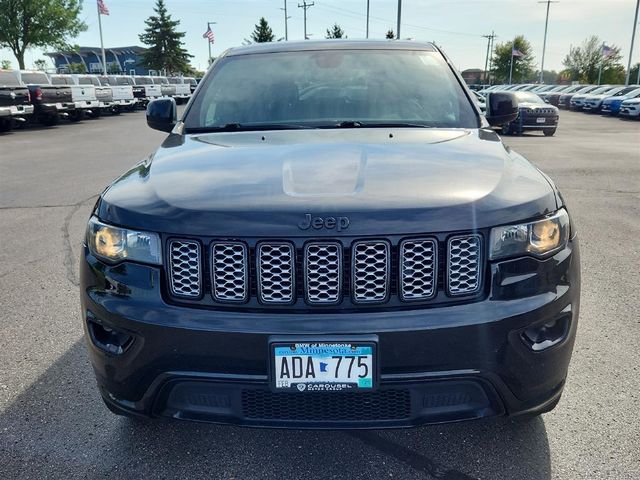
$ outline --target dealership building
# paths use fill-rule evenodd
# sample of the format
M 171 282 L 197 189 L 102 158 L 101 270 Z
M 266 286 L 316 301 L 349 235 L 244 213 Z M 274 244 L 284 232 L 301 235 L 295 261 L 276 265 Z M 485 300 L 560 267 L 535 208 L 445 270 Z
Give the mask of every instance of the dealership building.
M 80 47 L 76 50 L 72 51 L 63 51 L 46 53 L 45 55 L 51 57 L 55 65 L 56 71 L 60 73 L 65 73 L 69 72 L 71 64 L 83 64 L 88 73 L 99 73 L 103 72 L 101 47 Z M 126 46 L 128 47 L 110 48 L 105 48 L 105 53 L 107 68 L 110 73 L 122 73 L 134 75 L 142 75 L 150 73 L 141 64 L 141 56 L 145 49 L 138 46 Z

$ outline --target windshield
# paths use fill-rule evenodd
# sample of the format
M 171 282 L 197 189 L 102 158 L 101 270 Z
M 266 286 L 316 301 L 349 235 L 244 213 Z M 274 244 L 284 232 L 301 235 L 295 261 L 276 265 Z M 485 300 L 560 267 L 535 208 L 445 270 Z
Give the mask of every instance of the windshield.
M 612 92 L 612 96 L 620 96 L 625 95 L 633 91 L 639 87 L 636 86 L 629 86 L 631 87 L 620 88 L 620 90 L 615 92 L 616 93 Z
M 19 86 L 20 84 L 16 75 L 10 72 L 0 72 L 0 85 L 13 86 Z
M 533 103 L 540 104 L 545 104 L 545 103 L 537 94 L 530 92 L 514 92 L 514 94 L 517 98 L 519 102 Z
M 424 51 L 358 50 L 326 50 L 307 52 L 286 52 L 232 56 L 222 59 L 201 89 L 185 119 L 186 129 L 220 128 L 229 125 L 292 124 L 311 127 L 330 127 L 345 124 L 364 127 L 368 124 L 410 124 L 420 126 L 478 128 L 478 118 L 471 103 L 464 93 L 450 68 L 439 53 Z
M 52 77 L 51 80 L 52 85 L 74 85 L 74 83 L 71 77 Z
M 612 87 L 608 86 L 604 87 L 597 88 L 589 93 L 596 95 L 599 94 L 604 93 L 610 90 L 612 90 Z
M 138 85 L 152 85 L 153 83 L 152 79 L 149 77 L 135 77 L 135 83 Z

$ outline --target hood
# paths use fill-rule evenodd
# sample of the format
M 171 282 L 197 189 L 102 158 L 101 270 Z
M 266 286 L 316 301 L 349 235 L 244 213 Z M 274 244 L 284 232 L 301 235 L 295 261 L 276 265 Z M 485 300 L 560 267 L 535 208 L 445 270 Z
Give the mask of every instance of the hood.
M 558 110 L 555 106 L 545 103 L 546 104 L 537 103 L 523 102 L 519 102 L 518 107 L 522 109 L 539 110 Z
M 636 98 L 632 99 L 624 100 L 622 103 L 626 105 L 633 105 L 640 104 L 640 98 Z
M 152 158 L 138 165 L 112 184 L 104 193 L 98 205 L 98 215 L 104 221 L 123 226 L 167 233 L 219 236 L 334 236 L 337 231 L 323 228 L 302 230 L 297 225 L 309 217 L 349 217 L 348 231 L 341 234 L 367 235 L 443 232 L 481 228 L 532 218 L 557 209 L 555 192 L 543 175 L 523 158 L 505 147 L 495 132 L 489 130 L 435 129 L 369 129 L 315 130 L 219 133 L 184 136 L 171 134 Z

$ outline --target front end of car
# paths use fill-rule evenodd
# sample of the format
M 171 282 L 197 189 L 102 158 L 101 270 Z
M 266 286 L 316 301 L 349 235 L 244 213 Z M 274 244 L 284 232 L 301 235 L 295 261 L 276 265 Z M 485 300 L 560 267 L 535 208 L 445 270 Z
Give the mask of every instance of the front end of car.
M 640 117 L 640 98 L 636 98 L 634 99 L 626 100 L 621 103 L 619 112 L 620 116 L 634 118 Z
M 307 181 L 310 153 L 294 152 L 285 169 L 276 161 L 272 170 L 249 159 L 228 158 L 228 170 L 218 161 L 214 172 L 200 171 L 177 197 L 174 190 L 159 191 L 165 172 L 182 179 L 195 165 L 169 166 L 160 154 L 125 175 L 101 196 L 89 222 L 81 259 L 81 305 L 91 360 L 103 400 L 115 413 L 267 427 L 304 428 L 375 428 L 398 427 L 508 415 L 537 414 L 554 408 L 563 390 L 577 326 L 580 291 L 579 244 L 568 211 L 547 180 L 517 156 L 478 161 L 500 184 L 468 204 L 457 198 L 449 206 L 441 203 L 445 190 L 430 182 L 428 204 L 388 208 L 396 194 L 384 198 L 382 185 L 404 181 L 403 194 L 425 196 L 425 182 L 455 173 L 442 159 L 446 148 L 433 144 L 435 160 L 399 166 L 392 179 L 380 160 L 394 151 L 401 155 L 416 147 L 409 145 L 400 153 L 396 144 L 368 153 L 366 186 L 378 190 L 374 207 L 361 210 L 347 198 L 317 216 L 297 208 L 284 211 L 274 206 L 297 202 L 313 211 L 317 196 L 306 197 L 304 190 L 344 187 L 344 178 L 323 186 Z M 289 389 L 281 390 L 274 377 L 279 352 L 298 347 L 347 345 L 354 352 L 370 352 L 362 367 L 362 389 L 317 390 L 294 381 L 302 372 L 292 369 Z M 363 164 L 345 157 L 351 146 L 331 147 L 336 160 L 322 165 L 327 172 L 338 166 L 349 179 L 364 175 Z M 275 178 L 275 183 L 256 189 L 254 179 L 237 177 L 235 187 L 228 186 L 231 171 L 251 172 L 259 178 Z M 225 212 L 204 207 L 205 198 L 221 200 L 232 192 L 237 206 Z M 456 179 L 459 193 L 479 191 L 478 177 Z M 170 143 L 217 144 L 228 138 L 171 138 Z M 492 150 L 505 152 L 495 133 L 484 133 Z M 243 199 L 255 203 L 252 212 L 239 207 Z M 525 208 L 521 202 L 531 194 L 538 199 Z M 269 147 L 277 153 L 285 132 Z M 525 181 L 526 188 L 504 180 L 508 177 Z M 286 191 L 273 200 L 277 184 Z M 499 168 L 505 161 L 509 167 L 506 178 Z M 460 148 L 478 137 L 458 140 Z M 436 131 L 415 134 L 443 137 Z M 496 210 L 503 198 L 514 199 Z M 307 143 L 314 131 L 298 140 Z

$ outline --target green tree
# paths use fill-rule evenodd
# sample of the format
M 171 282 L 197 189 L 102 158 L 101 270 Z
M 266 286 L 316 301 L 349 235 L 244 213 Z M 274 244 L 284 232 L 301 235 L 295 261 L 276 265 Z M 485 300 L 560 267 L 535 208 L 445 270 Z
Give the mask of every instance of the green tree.
M 84 64 L 82 63 L 71 63 L 67 65 L 69 72 L 69 73 L 78 74 L 86 74 L 87 70 Z
M 47 68 L 47 61 L 43 59 L 39 59 L 34 61 L 34 69 L 42 71 L 45 71 Z
M 611 49 L 609 55 L 605 56 L 602 53 L 602 41 L 596 36 L 591 36 L 584 40 L 580 46 L 571 48 L 563 61 L 564 70 L 563 74 L 571 80 L 575 80 L 586 83 L 596 83 L 598 79 L 600 68 L 602 67 L 601 83 L 619 83 L 620 73 L 624 71 L 624 67 L 620 62 L 622 58 L 619 47 L 615 46 L 607 46 Z M 622 79 L 624 82 L 624 73 Z
M 393 30 L 391 29 L 387 31 L 386 35 L 386 39 L 395 39 L 395 34 Z
M 79 17 L 81 10 L 81 0 L 0 0 L 0 48 L 6 47 L 10 49 L 16 57 L 20 70 L 25 68 L 24 56 L 27 49 L 35 47 L 50 47 L 62 49 L 69 47 L 68 40 L 76 36 L 81 32 L 87 29 L 86 25 Z
M 0 68 L 3 69 L 11 69 L 12 65 L 10 60 L 3 60 L 1 61 L 0 62 Z
M 333 39 L 346 38 L 346 36 L 344 31 L 336 22 L 333 27 L 331 29 L 327 29 L 326 32 L 326 38 L 329 39 Z
M 270 42 L 274 41 L 275 37 L 272 30 L 267 21 L 264 17 L 261 17 L 258 24 L 256 24 L 254 30 L 251 34 L 249 41 L 253 43 L 261 43 Z
M 639 79 L 640 63 L 635 64 L 631 69 L 630 71 L 629 82 L 631 84 L 636 84 L 640 83 Z
M 108 62 L 106 66 L 107 66 L 107 73 L 110 74 L 117 74 L 121 73 L 121 69 L 119 64 L 116 62 Z
M 521 35 L 515 37 L 513 41 L 504 42 L 496 45 L 493 57 L 493 61 L 492 78 L 498 83 L 508 83 L 511 64 L 512 48 L 517 50 L 523 54 L 523 57 L 513 57 L 513 67 L 512 82 L 517 83 L 522 82 L 532 77 L 534 73 L 534 59 L 531 44 Z
M 172 19 L 170 14 L 168 14 L 164 0 L 157 0 L 154 10 L 156 14 L 151 16 L 145 21 L 146 27 L 144 33 L 139 35 L 140 41 L 149 47 L 142 55 L 141 63 L 148 69 L 160 71 L 164 70 L 169 73 L 181 73 L 189 69 L 189 59 L 193 57 L 183 47 L 183 38 L 186 33 L 175 30 L 181 22 Z

